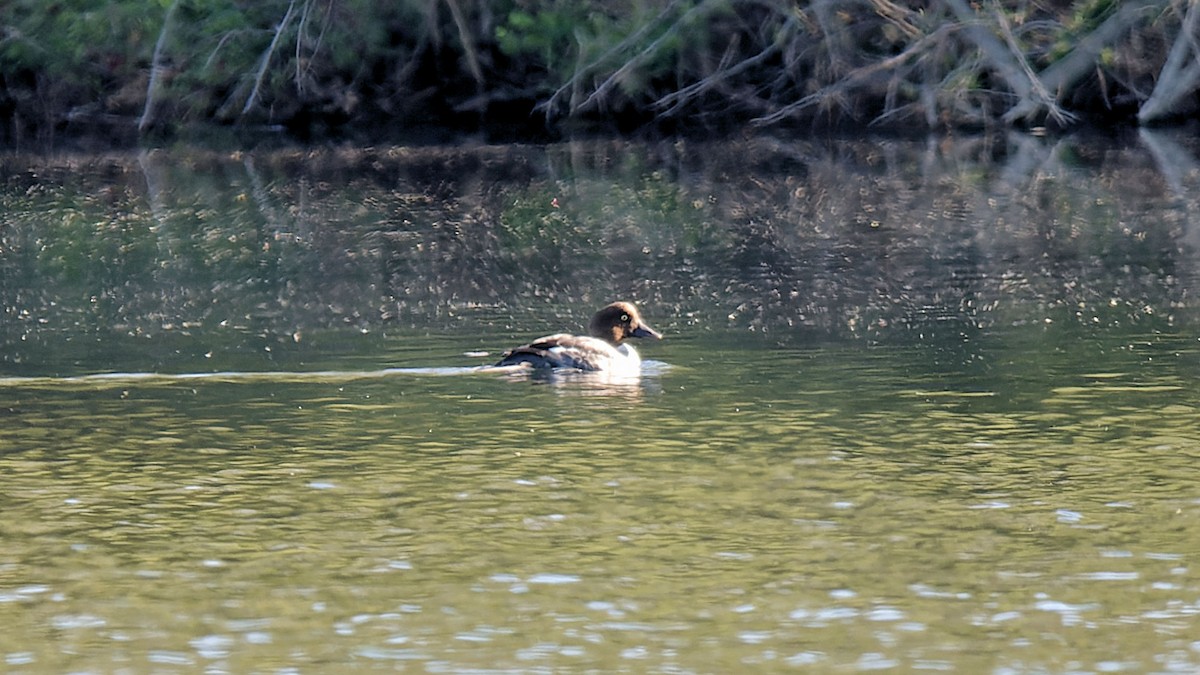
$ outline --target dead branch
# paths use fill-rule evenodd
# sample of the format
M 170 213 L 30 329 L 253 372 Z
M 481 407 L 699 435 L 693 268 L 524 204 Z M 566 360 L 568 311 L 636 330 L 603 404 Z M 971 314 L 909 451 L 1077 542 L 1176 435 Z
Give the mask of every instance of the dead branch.
M 1048 90 L 1057 91 L 1069 86 L 1095 69 L 1098 57 L 1104 48 L 1112 44 L 1130 31 L 1154 10 L 1160 9 L 1166 0 L 1141 0 L 1134 2 L 1122 2 L 1114 13 L 1097 27 L 1077 42 L 1075 47 L 1066 55 L 1043 70 L 1040 74 L 1041 81 Z
M 900 7 L 888 0 L 871 0 L 871 4 L 875 9 L 878 15 L 900 30 L 910 39 L 919 39 L 922 34 L 921 30 L 910 21 L 914 11 Z
M 1143 123 L 1152 122 L 1169 115 L 1183 98 L 1192 95 L 1200 81 L 1200 52 L 1197 48 L 1194 36 L 1200 21 L 1200 10 L 1196 1 L 1187 2 L 1187 12 L 1181 23 L 1180 30 L 1163 66 L 1151 95 L 1142 105 L 1137 114 L 1138 122 Z
M 299 93 L 304 94 L 306 77 L 312 66 L 312 59 L 304 59 L 303 54 L 304 43 L 313 10 L 314 0 L 306 0 L 297 25 L 297 38 L 295 42 L 294 67 L 294 83 Z M 332 5 L 326 7 L 325 17 L 320 30 L 309 53 L 314 56 L 321 48 L 327 30 L 331 22 L 330 17 L 332 10 Z
M 571 78 L 554 92 L 549 99 L 536 107 L 545 111 L 548 120 L 559 100 L 568 92 L 578 94 L 578 88 L 583 79 L 599 68 L 612 57 L 620 53 L 638 41 L 668 17 L 680 3 L 680 0 L 672 0 L 659 14 L 654 20 L 647 23 L 606 51 L 594 61 L 577 67 Z M 576 105 L 572 99 L 570 111 L 575 113 L 583 104 Z M 582 44 L 579 51 L 582 57 Z M 593 100 L 590 96 L 587 101 Z
M 837 3 L 830 0 L 815 0 L 811 6 L 812 14 L 823 35 L 825 49 L 828 54 L 833 72 L 839 74 L 845 71 L 853 61 L 847 55 L 852 49 L 849 35 L 843 22 L 836 17 Z
M 944 23 L 931 33 L 909 45 L 903 52 L 853 70 L 841 79 L 768 114 L 754 119 L 752 123 L 758 126 L 767 126 L 834 97 L 841 96 L 860 83 L 880 73 L 896 67 L 921 54 L 928 46 L 941 39 L 946 35 L 961 28 L 958 24 Z
M 798 25 L 794 17 L 789 17 L 778 33 L 778 38 L 758 53 L 730 66 L 730 53 L 725 55 L 715 71 L 697 82 L 662 97 L 653 104 L 658 109 L 665 109 L 666 114 L 676 111 L 688 101 L 701 95 L 712 88 L 745 71 L 761 64 L 781 50 L 781 45 L 787 43 L 789 39 L 798 29 Z
M 625 63 L 607 78 L 587 97 L 578 108 L 582 110 L 601 100 L 626 76 L 644 61 L 657 52 L 660 46 L 668 39 L 675 35 L 685 21 L 711 4 L 711 0 L 707 0 L 689 10 L 674 22 L 658 37 L 632 58 Z
M 474 40 L 471 35 L 465 16 L 457 0 L 445 0 L 457 29 L 466 57 L 469 69 L 477 84 L 483 85 L 484 77 Z
M 1005 114 L 1004 120 L 1010 123 L 1023 117 L 1027 118 L 1043 108 L 1056 123 L 1063 125 L 1076 120 L 1076 116 L 1064 110 L 1058 105 L 1056 97 L 1049 91 L 1040 78 L 1033 70 L 1017 42 L 1007 19 L 995 0 L 993 0 L 993 14 L 1006 44 L 1029 84 L 1032 96 L 1025 98 Z M 1016 115 L 1017 108 L 1031 101 L 1033 106 L 1029 113 L 1024 115 Z
M 146 98 L 142 114 L 137 125 L 139 133 L 145 131 L 153 122 L 153 115 L 162 75 L 166 68 L 164 64 L 166 40 L 173 25 L 173 18 L 181 0 L 174 0 L 167 10 L 155 46 L 151 62 L 149 82 L 147 86 Z
M 1002 42 L 990 31 L 984 27 L 977 13 L 966 5 L 965 0 L 942 0 L 962 25 L 964 34 L 968 36 L 1001 78 L 1019 99 L 1028 98 L 1033 90 L 1021 67 L 1015 62 L 1012 55 Z
M 248 113 L 256 101 L 264 78 L 271 59 L 277 48 L 285 30 L 295 15 L 295 8 L 296 0 L 291 0 L 284 16 L 274 30 L 272 41 L 262 56 L 255 77 L 253 86 L 241 112 L 243 116 Z

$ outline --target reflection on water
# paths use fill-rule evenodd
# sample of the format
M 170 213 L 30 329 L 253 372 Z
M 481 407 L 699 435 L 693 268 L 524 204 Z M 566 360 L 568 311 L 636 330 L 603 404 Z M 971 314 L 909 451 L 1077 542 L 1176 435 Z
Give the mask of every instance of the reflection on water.
M 659 361 L 643 361 L 639 372 L 583 371 L 523 367 L 497 367 L 490 365 L 463 367 L 422 367 L 388 368 L 370 371 L 256 371 L 246 372 L 224 371 L 184 373 L 126 372 L 109 372 L 61 377 L 47 376 L 0 377 L 0 387 L 10 390 L 25 388 L 64 390 L 108 389 L 132 386 L 166 386 L 201 382 L 279 384 L 319 383 L 335 384 L 386 378 L 470 376 L 481 377 L 503 377 L 516 381 L 529 381 L 552 386 L 558 393 L 576 395 L 640 396 L 643 390 L 659 391 L 658 379 L 671 366 Z M 488 352 L 478 352 L 484 357 Z
M 1024 672 L 1193 672 L 1200 668 L 1199 515 L 1196 279 L 1189 218 L 1195 172 L 1160 172 L 1164 148 L 1015 139 L 1007 147 L 850 144 L 822 149 L 756 141 L 752 172 L 733 173 L 718 155 L 602 146 L 449 152 L 441 179 L 438 157 L 403 151 L 309 161 L 284 155 L 167 161 L 152 152 L 134 169 L 119 158 L 6 171 L 0 374 L 0 625 L 0 654 L 9 672 L 330 670 L 735 672 L 752 670 Z M 633 297 L 665 333 L 636 382 L 476 371 L 519 338 L 581 326 L 598 298 Z

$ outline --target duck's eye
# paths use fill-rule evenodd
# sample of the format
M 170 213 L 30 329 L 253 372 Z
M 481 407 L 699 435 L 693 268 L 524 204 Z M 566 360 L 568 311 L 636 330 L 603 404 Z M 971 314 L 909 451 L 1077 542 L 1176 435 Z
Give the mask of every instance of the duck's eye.
M 620 322 L 626 323 L 630 321 L 630 318 L 628 314 L 622 314 L 620 318 Z

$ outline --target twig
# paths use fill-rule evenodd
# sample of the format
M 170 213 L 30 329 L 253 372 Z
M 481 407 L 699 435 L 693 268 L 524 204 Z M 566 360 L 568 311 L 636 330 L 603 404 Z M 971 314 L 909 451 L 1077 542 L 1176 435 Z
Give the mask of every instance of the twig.
M 203 68 L 205 70 L 209 69 L 212 65 L 218 54 L 224 46 L 226 42 L 234 37 L 235 31 L 228 31 L 223 34 L 205 61 Z M 237 31 L 235 33 L 239 33 L 242 31 Z

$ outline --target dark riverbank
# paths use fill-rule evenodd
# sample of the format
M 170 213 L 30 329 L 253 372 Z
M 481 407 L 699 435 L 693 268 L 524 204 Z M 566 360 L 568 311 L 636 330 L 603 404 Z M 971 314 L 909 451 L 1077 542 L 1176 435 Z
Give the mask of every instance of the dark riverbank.
M 273 135 L 302 140 L 440 141 L 474 135 L 488 140 L 547 141 L 578 133 L 726 134 L 733 129 L 790 126 L 804 131 L 848 129 L 927 130 L 1175 124 L 1196 112 L 1200 77 L 1188 37 L 1200 19 L 1200 8 L 1161 0 L 969 4 L 962 0 L 942 0 L 906 7 L 880 1 L 850 5 L 822 1 L 798 4 L 781 0 L 659 0 L 638 3 L 436 0 L 330 2 L 326 0 L 275 0 L 259 3 L 115 0 L 102 6 L 8 4 L 0 12 L 0 140 L 13 146 L 90 136 L 118 142 L 229 132 L 255 139 Z

